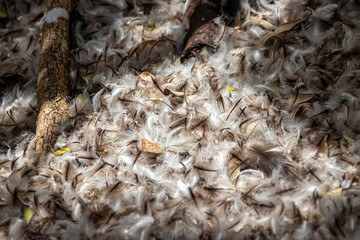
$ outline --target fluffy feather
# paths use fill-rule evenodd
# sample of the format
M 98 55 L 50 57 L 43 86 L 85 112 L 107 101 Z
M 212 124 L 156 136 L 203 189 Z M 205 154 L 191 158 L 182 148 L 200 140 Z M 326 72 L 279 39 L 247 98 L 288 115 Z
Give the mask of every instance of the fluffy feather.
M 30 15 L 23 14 L 23 27 L 16 19 L 29 8 L 33 13 L 42 14 L 36 4 L 23 3 L 7 9 L 9 17 L 6 27 L 0 34 L 0 86 L 4 82 L 10 90 L 0 92 L 0 203 L 1 207 L 0 224 L 9 225 L 8 237 L 17 238 L 27 234 L 18 230 L 24 228 L 54 238 L 74 239 L 91 238 L 134 239 L 267 238 L 271 239 L 336 238 L 354 238 L 358 232 L 360 204 L 358 195 L 359 129 L 358 79 L 359 73 L 358 39 L 360 6 L 356 1 L 336 2 L 329 0 L 307 1 L 241 1 L 238 18 L 242 23 L 235 27 L 226 26 L 215 50 L 203 48 L 197 58 L 191 58 L 181 65 L 177 51 L 189 22 L 187 10 L 191 1 L 80 1 L 76 9 L 82 17 L 74 20 L 73 25 L 75 48 L 72 52 L 70 110 L 73 122 L 62 129 L 56 148 L 68 149 L 43 156 L 36 171 L 27 171 L 39 157 L 29 148 L 34 134 L 37 110 L 35 97 L 36 63 L 39 54 L 35 22 Z M 259 45 L 262 36 L 286 23 L 295 22 L 306 17 L 304 21 Z M 143 151 L 141 143 L 142 137 L 159 145 L 162 152 L 155 154 Z M 24 206 L 31 208 L 35 215 L 26 228 L 21 216 Z M 154 78 L 147 82 L 138 76 L 144 71 L 150 72 Z M 20 77 L 26 86 L 22 87 L 6 82 Z M 313 12 L 309 18 L 308 8 Z

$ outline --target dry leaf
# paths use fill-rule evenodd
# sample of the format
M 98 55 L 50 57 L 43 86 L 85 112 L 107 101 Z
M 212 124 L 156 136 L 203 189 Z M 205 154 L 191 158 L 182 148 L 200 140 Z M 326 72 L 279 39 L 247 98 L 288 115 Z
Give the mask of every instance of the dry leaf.
M 355 140 L 345 135 L 343 135 L 344 139 L 348 142 L 355 142 Z
M 261 15 L 257 15 L 259 16 L 253 16 L 249 17 L 252 18 L 250 19 L 257 23 L 257 25 L 258 25 L 263 28 L 266 29 L 271 29 L 274 25 L 268 21 L 263 19 Z
M 169 82 L 170 84 L 175 77 L 174 74 L 169 74 L 171 75 L 166 76 L 162 82 L 164 85 L 164 83 L 168 83 Z M 180 60 L 180 58 L 176 58 L 179 60 Z
M 339 188 L 335 189 L 331 191 L 326 194 L 328 196 L 332 199 L 334 199 L 336 197 L 341 196 L 343 188 L 342 190 L 342 188 Z
M 89 34 L 93 26 L 93 24 L 89 24 L 89 26 L 88 24 L 84 31 L 84 34 Z
M 7 14 L 4 12 L 0 11 L 0 18 L 7 18 Z
M 243 56 L 247 53 L 246 52 L 244 49 L 240 48 L 235 48 L 233 49 L 232 49 L 228 52 L 233 56 Z
M 166 95 L 169 95 L 171 93 L 176 96 L 180 97 L 184 96 L 184 92 L 181 92 L 173 90 L 169 88 L 165 88 L 163 92 L 165 96 Z
M 189 1 L 189 2 L 185 12 L 185 16 L 186 18 L 190 18 L 194 13 L 196 8 L 197 7 L 201 4 L 201 0 L 193 0 Z
M 141 137 L 142 149 L 144 152 L 155 153 L 162 153 L 162 151 L 159 144 L 151 142 L 144 137 L 142 139 Z
M 328 135 L 325 135 L 322 139 L 319 146 L 319 153 L 324 153 L 322 154 L 328 155 L 329 151 L 329 150 L 327 142 Z
M 236 167 L 238 168 L 232 173 L 230 178 L 231 180 L 232 185 L 236 186 L 234 185 L 236 185 L 236 181 L 241 171 L 241 168 L 240 167 Z
M 308 19 L 308 17 L 301 19 L 297 21 L 283 24 L 278 27 L 277 28 L 273 30 L 268 32 L 260 38 L 261 45 L 264 45 L 267 41 L 273 37 L 274 37 L 282 33 L 292 30 L 294 27 Z
M 144 81 L 148 82 L 152 82 L 153 80 L 151 79 L 155 79 L 154 75 L 149 72 L 142 72 L 138 77 Z
M 313 95 L 309 96 L 311 97 L 303 96 L 299 96 L 296 102 L 296 104 L 301 104 L 309 101 L 315 96 Z
M 211 48 L 216 48 L 219 41 L 225 29 L 218 24 L 214 23 L 215 22 L 211 22 L 202 25 L 192 34 L 187 42 L 185 48 L 181 57 L 181 61 L 182 61 L 186 58 L 191 55 L 194 55 L 194 50 L 198 49 L 198 50 L 205 46 L 207 46 Z
M 250 137 L 255 131 L 255 133 L 259 131 L 261 129 L 257 129 L 257 128 L 259 124 L 262 120 L 258 120 L 256 121 L 255 121 L 251 123 L 246 126 L 246 134 L 247 138 Z
M 23 217 L 26 223 L 27 226 L 29 224 L 31 219 L 33 215 L 33 212 L 31 208 L 26 208 L 24 212 L 24 213 Z
M 80 73 L 80 75 L 86 82 L 91 81 L 94 77 L 96 73 L 94 72 L 91 72 L 87 73 Z
M 206 221 L 210 228 L 213 228 L 214 227 L 213 223 L 209 220 Z
M 65 147 L 65 148 L 60 149 L 55 152 L 55 156 L 56 155 L 58 156 L 63 154 L 68 151 L 69 151 L 69 147 Z

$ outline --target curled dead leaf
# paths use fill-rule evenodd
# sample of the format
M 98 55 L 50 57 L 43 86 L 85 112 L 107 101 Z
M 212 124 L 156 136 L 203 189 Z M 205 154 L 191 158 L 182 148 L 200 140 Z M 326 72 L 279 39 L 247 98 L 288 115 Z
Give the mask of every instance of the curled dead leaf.
M 256 133 L 260 131 L 260 128 L 259 130 L 258 126 L 261 122 L 263 120 L 259 120 L 252 122 L 247 125 L 246 128 L 246 137 L 248 138 L 254 133 Z
M 318 152 L 328 156 L 329 152 L 328 144 L 327 141 L 328 135 L 325 135 L 321 140 L 319 144 Z
M 159 144 L 155 143 L 154 143 L 150 141 L 144 137 L 142 139 L 141 137 L 142 149 L 145 152 L 154 153 L 158 153 L 156 154 L 162 153 L 162 151 Z
M 173 90 L 169 88 L 165 88 L 163 92 L 165 96 L 166 95 L 169 95 L 171 93 L 176 96 L 180 97 L 184 96 L 184 92 L 181 92 Z
M 200 49 L 205 46 L 213 48 L 216 48 L 218 43 L 221 38 L 222 34 L 224 31 L 224 27 L 222 27 L 219 24 L 212 22 L 201 25 L 192 35 L 191 35 L 186 45 L 182 55 L 181 60 L 182 61 L 186 58 L 194 54 L 195 51 Z
M 296 26 L 301 23 L 305 21 L 309 18 L 309 16 L 302 19 L 292 22 L 283 24 L 273 30 L 268 32 L 261 37 L 260 39 L 261 45 L 263 45 L 270 39 L 282 33 L 283 33 L 287 32 L 291 30 Z
M 151 79 L 155 79 L 154 75 L 149 72 L 142 72 L 138 77 L 142 80 L 148 82 L 152 82 L 153 80 Z
M 188 6 L 185 12 L 185 16 L 186 18 L 190 18 L 193 14 L 195 11 L 196 7 L 197 7 L 201 4 L 201 0 L 191 0 L 190 2 L 189 0 Z

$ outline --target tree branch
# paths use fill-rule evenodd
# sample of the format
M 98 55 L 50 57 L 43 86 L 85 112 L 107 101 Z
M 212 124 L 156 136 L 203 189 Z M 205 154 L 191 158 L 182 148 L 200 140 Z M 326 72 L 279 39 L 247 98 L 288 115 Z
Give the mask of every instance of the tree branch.
M 69 94 L 68 81 L 69 72 L 68 68 L 69 44 L 69 14 L 71 7 L 71 0 L 48 0 L 45 10 L 42 27 L 42 34 L 41 38 L 42 42 L 39 66 L 39 72 L 37 84 L 37 97 L 39 112 L 37 122 L 35 148 L 38 153 L 45 153 L 49 151 L 55 143 L 59 134 L 59 128 L 62 124 L 66 123 L 69 118 L 68 104 L 66 98 Z

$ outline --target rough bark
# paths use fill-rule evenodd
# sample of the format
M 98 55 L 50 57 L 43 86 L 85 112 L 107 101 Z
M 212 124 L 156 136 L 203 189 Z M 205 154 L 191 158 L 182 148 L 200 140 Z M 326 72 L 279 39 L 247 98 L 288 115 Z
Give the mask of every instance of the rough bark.
M 44 21 L 42 27 L 42 34 L 41 38 L 42 42 L 39 66 L 39 73 L 37 83 L 37 99 L 39 111 L 37 122 L 35 148 L 38 153 L 45 153 L 51 150 L 56 141 L 59 134 L 59 127 L 67 121 L 69 117 L 68 104 L 66 98 L 69 94 L 68 81 L 69 70 L 68 69 L 69 43 L 69 21 L 63 17 L 58 17 L 56 21 Z M 55 8 L 64 8 L 69 15 L 71 7 L 71 0 L 48 0 L 45 10 L 44 17 L 50 11 Z
M 192 50 L 199 50 L 204 46 L 208 46 L 213 47 L 215 44 L 215 39 L 213 38 L 217 36 L 217 24 L 213 23 L 210 23 L 210 21 L 217 17 L 221 15 L 221 1 L 217 0 L 213 0 L 204 2 L 197 0 L 191 0 L 185 16 L 189 18 L 189 29 L 184 40 L 186 44 L 182 53 L 181 61 L 183 61 L 190 56 L 197 54 Z

